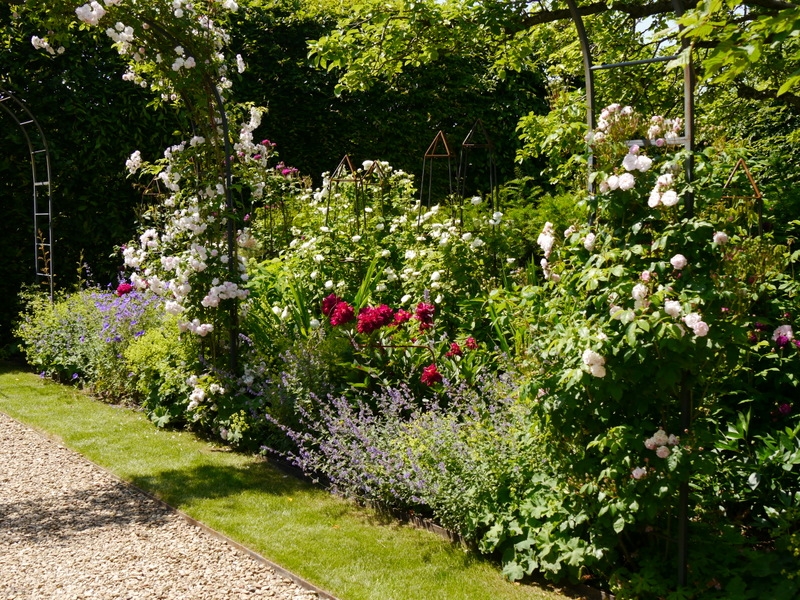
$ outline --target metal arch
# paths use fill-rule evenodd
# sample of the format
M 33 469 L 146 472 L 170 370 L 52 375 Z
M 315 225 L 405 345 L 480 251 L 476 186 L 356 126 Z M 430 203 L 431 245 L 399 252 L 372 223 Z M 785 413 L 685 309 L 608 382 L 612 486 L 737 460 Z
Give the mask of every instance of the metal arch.
M 609 64 L 597 65 L 593 64 L 590 44 L 580 11 L 575 0 L 566 0 L 572 20 L 575 24 L 583 60 L 587 109 L 587 124 L 590 131 L 594 130 L 596 125 L 595 116 L 595 97 L 594 72 L 599 70 L 625 67 L 669 61 L 675 59 L 677 55 Z M 684 67 L 684 119 L 685 135 L 678 140 L 683 143 L 687 155 L 685 169 L 687 184 L 693 180 L 694 161 L 692 155 L 694 148 L 694 98 L 695 78 L 692 64 L 690 59 Z M 694 197 L 691 188 L 684 195 L 687 217 L 692 217 L 694 209 Z M 685 9 L 683 0 L 671 0 L 674 11 L 677 16 L 682 15 Z M 590 152 L 588 164 L 590 175 L 594 164 L 594 157 Z M 594 184 L 590 178 L 588 188 L 590 195 L 594 195 Z M 682 49 L 686 48 L 688 44 L 687 40 L 682 40 Z
M 32 175 L 32 184 L 35 270 L 37 281 L 47 280 L 49 287 L 49 294 L 52 302 L 54 291 L 53 230 L 52 207 L 52 179 L 49 150 L 46 138 L 40 125 L 27 106 L 10 91 L 0 85 L 0 108 L 16 122 L 25 137 L 30 156 Z M 37 160 L 41 167 L 43 162 L 44 169 L 37 168 Z M 46 196 L 46 201 L 39 196 Z M 44 194 L 39 193 L 43 187 Z
M 575 25 L 581 48 L 585 75 L 587 111 L 587 122 L 590 132 L 595 129 L 594 105 L 595 101 L 594 74 L 595 70 L 625 67 L 671 60 L 678 56 L 662 57 L 603 65 L 593 65 L 590 44 L 576 0 L 566 0 Z M 685 135 L 681 140 L 687 155 L 684 166 L 686 182 L 690 185 L 693 180 L 694 164 L 693 154 L 694 146 L 694 95 L 695 79 L 691 58 L 684 65 L 684 119 Z M 688 480 L 679 485 L 678 512 L 677 559 L 678 565 L 677 582 L 679 587 L 687 584 L 688 540 Z M 686 382 L 686 373 L 679 392 L 680 410 L 680 425 L 682 431 L 688 431 L 691 425 L 691 413 L 692 403 L 691 390 Z M 691 218 L 694 212 L 694 194 L 690 187 L 684 195 L 686 217 Z M 594 161 L 590 146 L 588 165 L 589 172 L 588 189 L 590 195 L 594 196 L 594 184 L 591 177 Z M 672 0 L 672 5 L 676 16 L 681 16 L 684 11 L 683 0 Z M 684 39 L 681 44 L 682 50 L 686 49 L 688 42 Z

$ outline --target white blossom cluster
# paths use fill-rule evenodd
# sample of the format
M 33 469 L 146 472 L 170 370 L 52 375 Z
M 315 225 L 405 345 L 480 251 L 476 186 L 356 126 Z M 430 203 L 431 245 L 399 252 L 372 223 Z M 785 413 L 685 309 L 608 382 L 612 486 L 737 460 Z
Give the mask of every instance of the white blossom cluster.
M 57 49 L 53 48 L 47 40 L 46 38 L 41 38 L 35 35 L 31 37 L 31 42 L 32 46 L 36 49 L 42 49 L 46 51 L 51 55 L 62 54 L 65 52 L 65 48 L 61 46 Z
M 683 128 L 683 119 L 679 117 L 674 119 L 667 119 L 660 115 L 656 115 L 650 118 L 650 124 L 647 134 L 648 139 L 655 140 L 655 145 L 660 146 L 667 144 L 675 144 L 680 132 Z
M 183 47 L 179 45 L 174 48 L 176 55 L 176 57 L 171 66 L 172 70 L 177 72 L 181 70 L 182 68 L 191 69 L 196 66 L 196 62 L 193 56 L 186 56 L 186 53 Z
M 653 189 L 650 194 L 648 201 L 648 207 L 655 208 L 661 205 L 667 207 L 671 207 L 677 204 L 679 200 L 676 190 L 672 189 L 674 182 L 674 176 L 670 173 L 666 173 L 659 176 Z
M 622 127 L 624 128 L 624 123 L 629 122 L 634 119 L 634 111 L 632 107 L 628 106 L 623 106 L 617 102 L 606 107 L 602 110 L 597 122 L 595 130 L 587 135 L 587 142 L 591 144 L 599 144 L 605 141 L 609 134 L 615 129 Z
M 131 175 L 135 174 L 142 166 L 142 159 L 140 151 L 136 149 L 130 156 L 126 161 L 126 167 L 128 171 Z
M 670 433 L 669 437 L 663 429 L 658 429 L 656 433 L 645 441 L 644 444 L 647 449 L 656 451 L 656 455 L 660 458 L 667 458 L 671 453 L 670 447 L 678 444 L 681 439 Z
M 542 250 L 544 255 L 540 262 L 545 280 L 551 280 L 557 283 L 560 279 L 559 275 L 552 272 L 548 259 L 552 251 L 555 240 L 554 228 L 552 222 L 546 222 L 542 230 L 537 239 L 537 243 Z
M 93 2 L 81 6 L 75 9 L 75 12 L 79 20 L 93 26 L 97 25 L 102 17 L 106 14 L 106 10 L 96 1 L 91 1 Z M 106 5 L 114 4 L 118 3 L 115 1 L 110 1 L 106 0 Z
M 604 194 L 618 189 L 622 191 L 627 191 L 635 187 L 635 176 L 631 173 L 635 171 L 644 172 L 648 171 L 652 167 L 653 161 L 647 156 L 640 153 L 640 149 L 638 145 L 632 145 L 622 162 L 622 166 L 625 172 L 619 175 L 613 174 L 599 184 L 599 191 Z
M 117 44 L 118 52 L 121 54 L 127 54 L 130 50 L 133 42 L 135 38 L 134 33 L 134 29 L 130 26 L 126 26 L 121 22 L 117 22 L 113 28 L 108 28 L 106 31 L 107 36 L 113 40 Z
M 189 396 L 190 403 L 186 408 L 190 411 L 195 410 L 204 403 L 212 400 L 212 395 L 225 395 L 225 389 L 217 383 L 213 383 L 208 386 L 208 392 L 202 387 L 198 385 L 198 377 L 192 376 L 187 379 L 187 384 L 193 387 L 193 389 Z M 216 411 L 216 406 L 212 404 L 209 408 Z M 198 413 L 195 417 L 200 417 Z
M 642 283 L 638 283 L 633 287 L 632 292 L 632 297 L 635 302 L 635 308 L 638 309 L 646 308 L 649 304 L 649 300 L 647 298 L 649 291 L 648 287 Z
M 240 130 L 239 136 L 239 140 L 234 144 L 234 148 L 239 152 L 249 155 L 257 154 L 261 149 L 266 153 L 267 149 L 263 145 L 259 148 L 253 141 L 253 131 L 260 126 L 262 117 L 262 110 L 257 107 L 251 107 L 250 112 L 250 118 L 248 122 L 243 124 Z
M 705 337 L 709 331 L 709 325 L 702 320 L 702 316 L 698 313 L 693 312 L 684 316 L 683 319 L 684 324 L 692 330 L 695 336 L 700 337 Z
M 542 250 L 545 258 L 549 258 L 555 239 L 553 224 L 550 222 L 546 222 L 541 233 L 539 235 L 537 239 L 537 243 Z
M 596 377 L 601 378 L 605 377 L 606 373 L 604 357 L 598 353 L 590 349 L 585 349 L 582 355 L 582 362 L 588 367 L 591 374 Z
M 205 307 L 217 307 L 222 300 L 231 299 L 238 299 L 243 300 L 247 298 L 249 291 L 239 287 L 236 283 L 226 281 L 221 284 L 212 286 L 207 294 L 200 303 Z

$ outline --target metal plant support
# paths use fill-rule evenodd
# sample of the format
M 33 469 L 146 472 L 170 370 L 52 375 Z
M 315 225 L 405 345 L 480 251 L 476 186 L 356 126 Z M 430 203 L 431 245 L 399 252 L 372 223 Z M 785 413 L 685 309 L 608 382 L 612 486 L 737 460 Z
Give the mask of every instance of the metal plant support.
M 17 123 L 26 140 L 31 162 L 34 238 L 34 258 L 37 283 L 47 283 L 49 294 L 52 302 L 54 291 L 52 193 L 52 183 L 49 151 L 46 139 L 40 125 L 26 105 L 9 90 L 0 86 L 0 108 Z
M 427 196 L 427 206 L 430 207 L 431 203 L 434 160 L 445 158 L 447 159 L 449 190 L 451 197 L 453 193 L 452 176 L 452 160 L 456 157 L 455 153 L 451 148 L 444 133 L 440 129 L 437 133 L 424 155 L 423 160 L 423 164 L 422 175 L 420 183 L 420 216 L 422 213 L 422 207 L 425 190 L 426 176 L 428 185 Z
M 574 0 L 566 0 L 575 25 L 582 53 L 585 77 L 587 112 L 587 123 L 590 131 L 595 130 L 595 97 L 594 74 L 598 70 L 630 67 L 641 65 L 664 62 L 676 59 L 678 55 L 658 57 L 647 59 L 608 64 L 593 65 L 590 45 L 579 7 Z M 684 166 L 686 182 L 692 184 L 694 165 L 692 154 L 694 147 L 694 94 L 695 80 L 692 64 L 689 60 L 684 67 L 683 87 L 684 91 L 684 119 L 685 135 L 676 141 L 683 145 L 687 156 Z M 687 579 L 688 525 L 688 482 L 682 482 L 679 488 L 678 511 L 678 586 L 685 586 Z M 687 383 L 685 373 L 680 392 L 680 426 L 682 431 L 688 431 L 691 424 L 691 410 L 692 404 L 691 391 Z M 694 212 L 694 196 L 690 185 L 688 191 L 683 195 L 686 217 L 691 218 Z M 590 196 L 594 196 L 594 185 L 591 178 L 594 162 L 593 157 L 590 153 L 588 165 L 590 173 L 588 188 Z M 672 0 L 672 6 L 677 17 L 681 16 L 684 11 L 683 0 Z M 648 140 L 628 142 L 647 146 Z M 687 43 L 684 39 L 681 46 L 685 49 Z
M 485 151 L 486 164 L 488 168 L 489 182 L 488 197 L 490 207 L 494 210 L 498 209 L 496 165 L 494 145 L 487 133 L 482 121 L 478 119 L 470 130 L 462 143 L 457 181 L 458 185 L 457 194 L 461 203 L 466 195 L 466 180 L 474 150 L 481 150 Z
M 739 158 L 735 164 L 723 188 L 728 192 L 720 198 L 723 202 L 728 201 L 732 204 L 743 204 L 743 212 L 746 214 L 755 209 L 757 220 L 757 227 L 758 235 L 761 236 L 763 232 L 763 196 L 754 179 L 746 163 L 743 158 Z M 750 194 L 740 194 L 730 193 L 734 191 L 731 187 L 737 173 L 740 169 L 744 172 L 749 183 L 752 193 Z M 749 231 L 752 222 L 748 218 L 746 223 Z
M 361 188 L 362 186 L 362 180 L 359 174 L 355 168 L 349 155 L 345 155 L 331 175 L 329 192 L 327 196 L 327 200 L 325 218 L 325 226 L 329 226 L 329 220 L 331 208 L 331 201 L 336 197 L 341 183 L 352 183 L 354 196 L 353 205 L 353 211 L 355 222 L 355 229 L 353 233 L 359 233 L 363 216 L 364 224 L 366 228 L 366 218 L 365 205 Z

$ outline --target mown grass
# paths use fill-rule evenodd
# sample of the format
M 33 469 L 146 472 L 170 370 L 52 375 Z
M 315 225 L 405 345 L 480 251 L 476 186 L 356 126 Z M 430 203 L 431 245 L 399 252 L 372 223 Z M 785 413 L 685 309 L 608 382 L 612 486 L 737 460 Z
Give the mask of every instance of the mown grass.
M 197 520 L 243 544 L 343 600 L 552 600 L 568 598 L 560 593 L 531 585 L 514 585 L 502 579 L 497 566 L 430 533 L 396 523 L 288 475 L 256 457 L 226 451 L 185 432 L 158 430 L 139 412 L 95 401 L 75 389 L 49 382 L 12 365 L 0 365 L 0 411 L 43 432 L 124 479 L 148 491 Z

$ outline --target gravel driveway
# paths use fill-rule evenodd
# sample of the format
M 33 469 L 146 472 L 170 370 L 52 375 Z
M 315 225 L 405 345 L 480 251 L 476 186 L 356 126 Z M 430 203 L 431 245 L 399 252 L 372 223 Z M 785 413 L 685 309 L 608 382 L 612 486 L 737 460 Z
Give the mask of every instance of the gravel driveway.
M 76 454 L 0 413 L 0 600 L 24 599 L 213 599 L 268 598 L 274 600 L 308 600 L 316 595 L 248 554 L 190 524 L 182 516 L 124 483 Z

